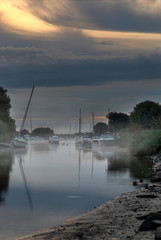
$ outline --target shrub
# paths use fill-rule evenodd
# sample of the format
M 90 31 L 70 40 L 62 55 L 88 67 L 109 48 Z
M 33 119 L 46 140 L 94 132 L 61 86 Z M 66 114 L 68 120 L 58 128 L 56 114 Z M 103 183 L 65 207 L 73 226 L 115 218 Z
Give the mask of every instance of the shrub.
M 128 147 L 133 154 L 143 156 L 154 154 L 159 153 L 157 152 L 161 151 L 161 130 L 152 129 L 148 129 L 144 130 L 137 125 L 131 125 L 130 127 L 120 132 L 120 142 L 121 146 Z
M 6 123 L 1 120 L 0 121 L 0 140 L 1 142 L 5 142 L 10 140 L 10 135 L 9 131 L 8 126 Z
M 149 155 L 157 153 L 161 150 L 161 130 L 145 130 L 143 131 L 142 131 L 138 134 L 132 139 L 130 147 L 133 153 L 137 155 Z

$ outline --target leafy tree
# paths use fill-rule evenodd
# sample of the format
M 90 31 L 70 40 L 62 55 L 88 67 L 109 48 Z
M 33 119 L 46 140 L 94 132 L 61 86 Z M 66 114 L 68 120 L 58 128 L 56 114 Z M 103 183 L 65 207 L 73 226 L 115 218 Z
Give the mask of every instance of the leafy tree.
M 155 129 L 161 129 L 161 115 L 159 116 L 157 117 L 159 118 L 153 118 L 152 121 L 152 127 Z
M 11 103 L 10 98 L 7 94 L 7 90 L 0 86 L 0 116 L 1 124 L 0 128 L 1 140 L 3 139 L 3 133 L 5 128 L 5 132 L 4 140 L 6 140 L 13 137 L 12 136 L 15 134 L 15 121 L 11 118 L 10 113 Z M 4 125 L 4 129 L 3 128 Z M 6 137 L 7 135 L 7 139 Z
M 94 133 L 98 135 L 104 134 L 104 133 L 108 132 L 108 125 L 105 123 L 100 122 L 98 123 L 94 126 Z
M 109 121 L 109 125 L 110 131 L 114 132 L 118 132 L 119 130 L 128 126 L 129 125 L 130 117 L 126 114 L 119 112 L 120 113 L 116 112 L 111 112 L 105 116 L 107 117 Z
M 33 136 L 37 136 L 47 138 L 54 135 L 54 133 L 53 129 L 48 128 L 44 128 L 40 127 L 42 128 L 37 128 L 33 130 L 31 135 Z
M 147 128 L 151 128 L 153 123 L 153 119 L 158 118 L 161 114 L 161 105 L 158 104 L 158 103 L 151 101 L 145 101 L 140 103 L 135 106 L 133 112 L 132 112 L 130 117 L 132 122 L 139 124 L 141 127 L 147 129 Z

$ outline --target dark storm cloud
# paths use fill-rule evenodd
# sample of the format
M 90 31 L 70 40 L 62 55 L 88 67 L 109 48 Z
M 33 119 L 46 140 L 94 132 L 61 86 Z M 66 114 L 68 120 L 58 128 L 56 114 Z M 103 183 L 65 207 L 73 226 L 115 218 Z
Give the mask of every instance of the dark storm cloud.
M 55 24 L 59 26 L 63 26 L 75 28 L 91 28 L 93 24 L 92 20 L 93 18 L 87 15 L 85 15 L 80 7 L 80 2 L 82 3 L 85 8 L 88 1 L 72 0 L 40 0 L 33 0 L 35 1 L 30 0 L 26 0 L 26 3 L 28 3 L 28 7 L 31 12 L 35 15 L 47 22 L 51 24 Z M 91 4 L 95 3 L 95 1 L 91 2 Z
M 8 51 L 3 54 L 4 49 L 0 49 L 0 69 L 1 83 L 5 86 L 11 88 L 31 87 L 34 81 L 37 86 L 74 86 L 85 85 L 83 86 L 97 85 L 113 81 L 121 81 L 123 80 L 128 81 L 135 80 L 135 81 L 151 79 L 152 80 L 161 78 L 161 53 L 138 56 L 131 58 L 126 57 L 108 58 L 97 56 L 99 57 L 78 56 L 80 57 L 70 57 L 64 58 L 55 59 L 55 55 L 49 51 L 47 52 L 39 49 L 17 49 L 16 51 L 9 47 Z
M 46 21 L 50 23 L 57 24 L 61 26 L 66 26 L 76 28 L 81 28 L 100 29 L 122 31 L 151 32 L 161 32 L 161 11 L 160 0 L 95 0 L 66 0 L 62 1 L 56 0 L 41 0 L 43 1 L 35 0 L 36 1 L 27 0 L 28 5 L 30 10 L 36 15 Z
M 133 0 L 117 1 L 115 0 L 111 1 L 101 0 L 99 1 L 78 1 L 79 6 L 85 14 L 89 16 L 89 18 L 93 19 L 93 25 L 96 28 L 100 29 L 100 28 L 108 30 L 125 31 L 148 32 L 161 32 L 161 10 L 159 6 L 160 2 L 158 0 L 154 1 L 148 0 L 144 1 L 144 0 L 137 1 Z M 153 5 L 156 4 L 156 6 Z

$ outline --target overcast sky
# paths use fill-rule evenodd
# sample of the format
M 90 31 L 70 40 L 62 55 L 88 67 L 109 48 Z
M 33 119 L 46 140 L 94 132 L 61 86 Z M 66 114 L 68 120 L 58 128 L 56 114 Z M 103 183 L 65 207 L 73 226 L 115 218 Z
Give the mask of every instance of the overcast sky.
M 103 118 L 107 113 L 109 107 L 112 111 L 131 112 L 136 104 L 145 100 L 161 101 L 161 0 L 33 0 L 0 0 L 0 84 L 7 89 L 12 101 L 12 116 L 17 119 L 16 123 L 18 128 L 21 122 L 33 83 L 36 85 L 28 117 L 32 119 L 33 127 L 43 126 L 52 127 L 56 133 L 64 132 L 68 133 L 71 125 L 71 131 L 75 132 L 75 120 L 78 128 L 79 108 L 82 108 L 83 131 L 90 130 L 90 124 L 92 120 L 92 112 L 95 112 L 95 121 L 107 121 Z M 26 120 L 26 127 L 29 127 L 30 120 Z

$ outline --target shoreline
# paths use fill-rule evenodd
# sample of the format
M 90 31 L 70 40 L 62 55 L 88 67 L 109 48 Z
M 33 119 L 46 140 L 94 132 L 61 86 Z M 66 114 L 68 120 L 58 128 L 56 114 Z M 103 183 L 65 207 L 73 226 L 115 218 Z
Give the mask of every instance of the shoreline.
M 150 182 L 144 187 L 133 192 L 125 193 L 122 194 L 93 210 L 87 213 L 70 219 L 66 221 L 60 225 L 32 235 L 19 238 L 16 240 L 41 240 L 45 239 L 56 240 L 75 240 L 84 239 L 101 240 L 105 239 L 112 240 L 131 239 L 138 240 L 144 240 L 161 239 L 161 169 L 161 155 L 156 155 L 152 157 L 154 162 L 153 171 L 153 175 Z

